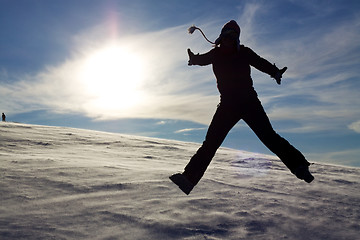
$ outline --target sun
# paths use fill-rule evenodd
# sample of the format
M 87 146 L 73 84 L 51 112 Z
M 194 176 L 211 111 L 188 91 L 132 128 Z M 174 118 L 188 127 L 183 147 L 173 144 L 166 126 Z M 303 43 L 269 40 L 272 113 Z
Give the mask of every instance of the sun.
M 112 110 L 122 110 L 131 108 L 139 102 L 141 98 L 140 89 L 142 83 L 144 79 L 144 64 L 142 58 L 136 53 L 126 48 L 116 45 L 110 45 L 95 51 L 85 58 L 84 62 L 81 64 L 79 76 L 83 86 L 83 90 L 89 98 L 89 100 L 95 109 Z

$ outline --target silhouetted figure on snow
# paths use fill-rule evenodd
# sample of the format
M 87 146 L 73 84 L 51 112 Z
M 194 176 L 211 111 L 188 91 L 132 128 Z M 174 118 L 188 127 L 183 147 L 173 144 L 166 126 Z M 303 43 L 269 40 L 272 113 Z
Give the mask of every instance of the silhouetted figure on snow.
M 5 122 L 6 120 L 6 116 L 3 112 L 2 114 L 2 121 Z
M 189 194 L 195 185 L 199 182 L 215 154 L 230 130 L 239 120 L 243 119 L 263 143 L 267 147 L 281 159 L 281 160 L 298 178 L 310 183 L 314 178 L 308 170 L 309 163 L 305 158 L 302 153 L 295 148 L 286 140 L 280 136 L 274 131 L 270 122 L 253 87 L 253 83 L 250 72 L 250 65 L 261 71 L 268 74 L 275 79 L 279 85 L 281 82 L 282 74 L 286 71 L 286 67 L 280 70 L 274 65 L 257 55 L 253 50 L 240 44 L 240 26 L 233 20 L 224 25 L 222 29 L 219 37 L 215 42 L 215 47 L 207 53 L 194 55 L 190 49 L 188 49 L 189 60 L 188 65 L 198 65 L 203 66 L 211 64 L 217 80 L 217 86 L 221 96 L 220 102 L 207 132 L 205 140 L 202 145 L 187 165 L 184 172 L 172 175 L 170 179 L 181 188 L 184 193 Z

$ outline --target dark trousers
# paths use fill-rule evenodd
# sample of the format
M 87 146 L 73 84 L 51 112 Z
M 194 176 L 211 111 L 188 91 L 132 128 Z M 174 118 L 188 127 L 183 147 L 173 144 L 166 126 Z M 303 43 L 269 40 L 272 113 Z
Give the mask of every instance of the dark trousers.
M 257 96 L 253 96 L 245 100 L 237 98 L 222 98 L 210 125 L 204 142 L 185 168 L 184 175 L 195 185 L 199 182 L 215 154 L 217 150 L 221 145 L 230 130 L 239 120 L 243 119 L 267 148 L 277 155 L 286 166 L 293 172 L 301 165 L 309 166 L 310 165 L 303 155 L 286 140 L 280 136 L 274 131 L 268 118 Z

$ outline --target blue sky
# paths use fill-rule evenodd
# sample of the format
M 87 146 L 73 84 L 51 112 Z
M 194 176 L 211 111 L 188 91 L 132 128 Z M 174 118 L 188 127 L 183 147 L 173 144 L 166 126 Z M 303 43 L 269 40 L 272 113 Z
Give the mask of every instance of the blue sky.
M 8 121 L 83 128 L 197 142 L 202 142 L 207 128 L 219 100 L 215 79 L 210 66 L 203 67 L 187 66 L 187 47 L 202 54 L 213 47 L 202 38 L 199 32 L 189 35 L 186 28 L 194 24 L 202 29 L 210 39 L 215 40 L 223 24 L 232 19 L 236 20 L 241 28 L 240 42 L 279 67 L 287 66 L 288 70 L 284 76 L 282 85 L 278 86 L 269 76 L 253 69 L 252 74 L 254 85 L 276 131 L 303 152 L 309 161 L 360 166 L 360 80 L 360 1 L 354 1 L 187 1 L 139 1 L 51 0 L 0 0 L 0 111 L 6 113 Z M 270 153 L 241 120 L 229 134 L 222 146 L 263 153 Z

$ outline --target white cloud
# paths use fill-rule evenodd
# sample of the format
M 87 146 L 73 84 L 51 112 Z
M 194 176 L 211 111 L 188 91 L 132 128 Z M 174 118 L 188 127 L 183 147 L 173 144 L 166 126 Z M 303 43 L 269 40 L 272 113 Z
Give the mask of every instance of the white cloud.
M 167 122 L 163 120 L 159 121 L 155 124 L 160 125 L 165 125 Z
M 189 132 L 196 131 L 206 130 L 206 128 L 187 128 L 185 129 L 181 129 L 174 132 L 177 133 L 185 133 Z
M 350 129 L 358 133 L 360 133 L 360 120 L 352 123 L 348 126 L 349 128 Z
M 211 48 L 199 33 L 187 35 L 187 27 L 193 23 L 153 32 L 138 33 L 130 36 L 123 36 L 110 39 L 141 55 L 147 64 L 146 73 L 140 90 L 142 101 L 127 109 L 123 108 L 121 102 L 105 107 L 95 103 L 93 96 L 84 90 L 86 86 L 77 77 L 76 73 L 86 57 L 93 51 L 102 47 L 108 43 L 103 24 L 87 30 L 73 38 L 75 43 L 68 59 L 57 65 L 47 66 L 38 74 L 20 76 L 15 83 L 5 83 L 0 85 L 0 94 L 5 100 L 3 106 L 5 112 L 18 112 L 42 109 L 46 109 L 58 112 L 78 112 L 97 119 L 136 118 L 155 118 L 188 120 L 205 124 L 209 124 L 219 99 L 214 76 L 210 67 L 188 67 L 186 50 L 189 46 L 196 52 L 205 52 Z M 296 127 L 284 129 L 284 131 L 311 131 L 343 128 L 360 118 L 360 111 L 358 107 L 359 94 L 352 78 L 357 78 L 360 73 L 355 65 L 359 62 L 359 55 L 355 49 L 359 47 L 360 30 L 357 17 L 350 18 L 346 21 L 319 26 L 308 25 L 307 19 L 302 19 L 304 24 L 295 29 L 291 29 L 283 35 L 271 34 L 275 30 L 272 22 L 262 22 L 265 15 L 272 15 L 273 8 L 265 7 L 259 4 L 246 4 L 239 14 L 238 20 L 242 30 L 241 42 L 249 46 L 262 56 L 282 66 L 289 66 L 280 87 L 265 74 L 253 71 L 255 86 L 271 120 L 286 120 L 298 123 Z M 211 40 L 217 37 L 224 22 L 218 20 L 204 24 L 194 23 L 202 28 Z M 311 104 L 301 103 L 302 99 L 294 105 L 293 96 L 312 99 Z M 1 69 L 1 79 L 8 78 L 10 74 Z M 322 17 L 332 11 L 327 8 L 326 12 L 319 12 Z M 289 21 L 298 21 L 287 15 Z M 311 16 L 315 21 L 317 16 Z
M 212 74 L 210 70 L 196 69 L 187 66 L 187 56 L 186 49 L 190 44 L 191 36 L 187 34 L 187 25 L 184 25 L 155 32 L 150 32 L 121 38 L 114 41 L 118 44 L 137 52 L 147 64 L 146 71 L 139 90 L 142 100 L 130 108 L 122 108 L 122 103 L 118 101 L 110 106 L 99 105 L 94 96 L 87 91 L 86 81 L 79 79 L 79 70 L 88 56 L 94 51 L 109 44 L 100 38 L 96 41 L 96 36 L 101 35 L 96 33 L 98 27 L 89 31 L 89 35 L 82 33 L 76 37 L 76 48 L 70 53 L 71 57 L 59 65 L 47 66 L 38 74 L 20 76 L 13 84 L 1 84 L 0 91 L 2 98 L 7 99 L 4 105 L 6 112 L 18 112 L 42 109 L 49 109 L 55 112 L 72 112 L 81 113 L 97 119 L 111 119 L 131 117 L 136 118 L 156 118 L 179 119 L 207 123 L 218 101 L 218 96 L 207 96 L 207 90 L 199 87 L 210 79 L 204 76 Z M 121 85 L 113 85 L 120 90 Z M 92 41 L 88 41 L 90 34 Z M 96 86 L 101 87 L 101 82 Z M 105 79 L 101 79 L 106 84 Z M 2 76 L 5 76 L 4 70 Z
M 276 62 L 278 66 L 288 66 L 288 70 L 284 76 L 282 85 L 278 86 L 264 74 L 253 71 L 253 78 L 261 99 L 272 120 L 287 120 L 295 122 L 298 127 L 287 127 L 284 131 L 292 132 L 334 130 L 345 130 L 348 122 L 353 122 L 360 118 L 360 109 L 358 108 L 360 95 L 358 90 L 359 86 L 357 79 L 360 73 L 357 64 L 360 58 L 359 49 L 360 44 L 358 40 L 360 36 L 359 16 L 348 15 L 345 20 L 324 23 L 323 19 L 334 13 L 335 9 L 328 5 L 324 12 L 319 8 L 307 19 L 302 19 L 303 24 L 299 24 L 293 29 L 285 29 L 284 34 L 263 38 L 246 39 L 246 43 L 250 43 L 254 50 L 270 61 Z M 270 31 L 281 32 L 269 23 L 262 28 L 265 32 L 256 35 L 272 36 Z M 254 20 L 252 23 L 255 27 L 246 29 L 252 37 L 257 31 L 253 29 L 261 23 Z M 315 26 L 310 22 L 316 22 L 318 18 L 322 20 Z M 288 16 L 290 22 L 295 22 L 299 19 L 292 19 Z M 314 10 L 316 6 L 305 6 Z M 299 96 L 295 101 L 294 96 Z M 248 33 L 244 32 L 242 36 Z

